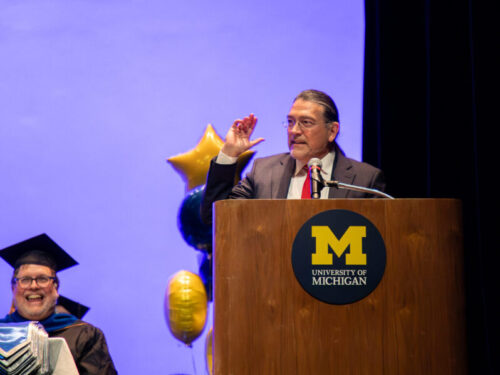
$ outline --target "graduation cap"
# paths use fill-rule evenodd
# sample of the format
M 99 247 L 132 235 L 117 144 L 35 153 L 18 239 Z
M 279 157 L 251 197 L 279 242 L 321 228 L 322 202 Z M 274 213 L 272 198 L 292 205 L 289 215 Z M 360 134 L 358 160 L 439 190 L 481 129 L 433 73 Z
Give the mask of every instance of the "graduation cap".
M 84 315 L 88 312 L 90 308 L 70 299 L 66 297 L 60 295 L 58 298 L 57 306 L 56 307 L 56 311 L 59 312 L 59 307 L 61 307 L 65 310 L 79 319 L 82 319 Z
M 35 264 L 47 266 L 57 272 L 79 264 L 69 255 L 46 234 L 44 233 L 3 249 L 0 252 L 0 256 L 15 269 L 24 264 Z

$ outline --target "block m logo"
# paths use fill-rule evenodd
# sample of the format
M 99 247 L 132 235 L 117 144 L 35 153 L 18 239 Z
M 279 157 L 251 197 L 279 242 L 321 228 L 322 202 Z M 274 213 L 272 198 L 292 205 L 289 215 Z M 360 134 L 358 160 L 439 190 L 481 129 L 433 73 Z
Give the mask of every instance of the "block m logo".
M 366 226 L 349 226 L 349 227 L 339 241 L 334 233 L 333 233 L 328 226 L 311 226 L 312 236 L 316 238 L 316 246 L 315 253 L 312 254 L 312 265 L 333 265 L 333 254 L 328 252 L 328 248 L 331 247 L 336 255 L 340 258 L 347 248 L 349 245 L 350 247 L 349 253 L 346 256 L 346 265 L 367 265 L 366 256 L 362 251 L 362 240 L 366 235 Z

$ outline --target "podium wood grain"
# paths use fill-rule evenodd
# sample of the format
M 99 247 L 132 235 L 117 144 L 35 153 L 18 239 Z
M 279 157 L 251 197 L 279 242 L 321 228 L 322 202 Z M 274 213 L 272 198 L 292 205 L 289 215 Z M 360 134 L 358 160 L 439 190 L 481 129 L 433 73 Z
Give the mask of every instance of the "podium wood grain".
M 466 368 L 464 306 L 463 255 L 460 201 L 448 199 L 402 199 L 396 200 L 360 199 L 307 201 L 293 200 L 236 200 L 220 201 L 215 204 L 214 269 L 214 322 L 213 345 L 214 375 L 265 374 L 465 374 Z M 366 217 L 377 227 L 386 244 L 387 262 L 385 273 L 379 285 L 370 295 L 355 303 L 343 305 L 330 305 L 317 300 L 304 291 L 295 278 L 291 263 L 291 251 L 295 234 L 311 216 L 328 209 L 344 209 L 356 212 Z

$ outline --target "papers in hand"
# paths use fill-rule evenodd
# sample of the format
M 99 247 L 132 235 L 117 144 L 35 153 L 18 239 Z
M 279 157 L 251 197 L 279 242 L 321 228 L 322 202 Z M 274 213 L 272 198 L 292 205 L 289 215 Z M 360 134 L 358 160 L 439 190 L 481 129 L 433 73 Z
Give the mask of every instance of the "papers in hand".
M 0 323 L 0 375 L 6 374 L 11 375 L 24 374 L 22 375 L 39 374 L 41 375 L 49 373 L 49 359 L 48 336 L 43 327 L 37 322 L 24 322 L 20 323 Z

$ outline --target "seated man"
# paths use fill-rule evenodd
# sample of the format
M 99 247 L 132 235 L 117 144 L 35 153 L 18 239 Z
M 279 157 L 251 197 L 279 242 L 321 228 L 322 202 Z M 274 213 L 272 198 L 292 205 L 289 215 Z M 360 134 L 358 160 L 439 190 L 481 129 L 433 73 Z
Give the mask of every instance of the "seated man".
M 366 163 L 362 163 L 346 157 L 336 142 L 339 129 L 339 117 L 337 108 L 333 100 L 325 93 L 315 90 L 307 90 L 300 93 L 295 99 L 286 119 L 289 152 L 258 159 L 256 159 L 250 172 L 239 184 L 233 187 L 237 159 L 244 152 L 261 142 L 264 139 L 249 140 L 258 120 L 253 114 L 235 121 L 227 133 L 224 144 L 218 156 L 211 163 L 206 184 L 205 192 L 201 207 L 201 217 L 206 224 L 212 223 L 212 203 L 218 200 L 230 198 L 243 199 L 293 199 L 310 198 L 310 189 L 305 168 L 310 159 L 317 158 L 322 162 L 322 176 L 324 180 L 333 180 L 348 184 L 385 191 L 385 181 L 382 171 Z M 322 188 L 320 198 L 368 198 L 373 196 L 362 192 L 332 188 Z
M 59 295 L 58 290 L 60 284 L 56 272 L 77 264 L 75 260 L 71 257 L 45 234 L 43 234 L 4 249 L 0 251 L 0 256 L 15 268 L 11 282 L 15 311 L 0 320 L 1 323 L 20 322 L 31 320 L 40 322 L 51 337 L 61 337 L 65 339 L 69 347 L 80 374 L 117 374 L 108 350 L 104 335 L 102 331 L 88 323 L 81 321 L 74 315 L 56 312 L 56 306 Z

